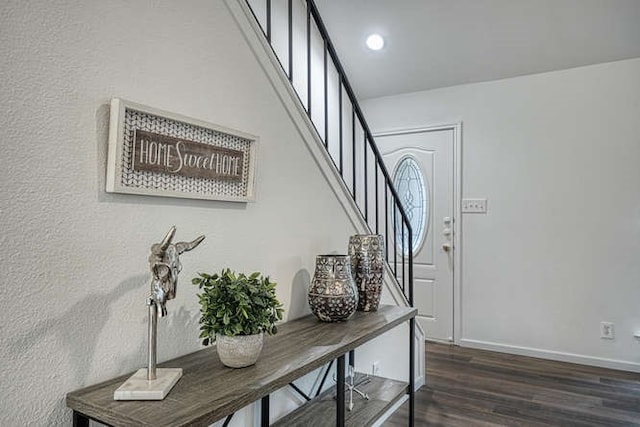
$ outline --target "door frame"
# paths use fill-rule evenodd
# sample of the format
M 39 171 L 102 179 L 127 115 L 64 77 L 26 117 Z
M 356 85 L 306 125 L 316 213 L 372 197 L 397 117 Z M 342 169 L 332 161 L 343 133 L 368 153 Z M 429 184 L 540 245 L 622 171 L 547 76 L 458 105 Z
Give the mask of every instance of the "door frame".
M 462 121 L 454 123 L 413 128 L 398 128 L 390 129 L 373 133 L 374 142 L 376 137 L 443 131 L 453 131 L 453 204 L 452 208 L 453 216 L 453 230 L 454 234 L 453 245 L 453 322 L 453 344 L 459 344 L 462 336 L 462 283 L 461 279 L 462 275 L 461 267 L 462 253 L 462 222 L 461 209 L 462 187 Z

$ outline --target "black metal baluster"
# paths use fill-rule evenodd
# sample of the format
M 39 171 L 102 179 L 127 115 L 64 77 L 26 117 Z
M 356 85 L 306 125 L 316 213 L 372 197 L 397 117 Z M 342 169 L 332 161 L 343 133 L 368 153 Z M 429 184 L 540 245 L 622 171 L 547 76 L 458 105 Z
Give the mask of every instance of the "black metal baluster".
M 312 103 L 311 101 L 312 97 L 311 74 L 311 8 L 310 1 L 312 0 L 307 0 L 307 64 L 307 112 L 310 120 L 312 116 Z
M 388 251 L 389 243 L 389 227 L 388 220 L 389 210 L 388 191 L 388 187 L 389 186 L 385 185 L 385 258 L 389 264 L 389 249 Z M 386 181 L 385 184 L 387 184 Z
M 410 306 L 413 306 L 414 299 L 413 288 L 413 262 L 408 262 L 408 285 L 409 293 L 408 297 Z M 408 259 L 411 260 L 413 259 L 413 245 L 412 243 L 413 233 L 412 229 L 408 223 L 408 236 L 409 242 L 408 255 Z
M 398 248 L 397 239 L 397 199 L 394 195 L 393 214 L 393 231 L 394 253 L 394 258 L 393 269 L 396 280 L 398 280 L 397 269 L 397 252 Z
M 363 144 L 364 148 L 363 152 L 364 160 L 364 214 L 365 220 L 368 225 L 368 212 L 369 208 L 368 203 L 368 173 L 367 168 L 368 170 L 367 147 L 368 147 L 366 133 L 363 136 Z
M 375 226 L 376 234 L 379 234 L 379 199 L 378 178 L 378 167 L 379 166 L 375 165 Z
M 293 41 L 292 14 L 293 16 L 292 7 L 292 0 L 288 0 L 288 42 L 289 40 L 288 49 L 288 73 L 289 81 L 293 83 Z
M 408 259 L 407 263 L 408 265 L 408 275 L 407 280 L 408 294 L 408 298 L 410 306 L 413 306 L 414 300 L 413 275 L 413 231 L 410 223 L 407 222 L 408 237 L 410 242 L 409 246 Z
M 342 105 L 342 77 L 338 74 L 338 84 L 339 98 L 338 100 L 339 118 L 339 171 L 341 176 L 344 180 L 343 171 L 343 119 L 342 114 L 343 116 Z
M 323 59 L 324 75 L 324 130 L 324 141 L 325 147 L 329 152 L 328 145 L 329 141 L 328 130 L 328 78 L 327 55 L 327 42 L 328 41 L 324 40 L 324 55 Z
M 352 178 L 353 188 L 352 186 L 353 199 L 357 206 L 356 185 L 356 140 L 355 117 L 355 112 L 352 100 Z
M 405 244 L 406 246 L 405 233 L 405 225 L 403 221 L 402 228 L 402 280 L 402 289 L 406 296 L 405 277 L 406 277 L 405 270 L 405 261 L 406 257 L 405 253 L 406 249 Z
M 266 0 L 266 31 L 267 29 L 266 34 L 267 39 L 271 44 L 271 0 Z

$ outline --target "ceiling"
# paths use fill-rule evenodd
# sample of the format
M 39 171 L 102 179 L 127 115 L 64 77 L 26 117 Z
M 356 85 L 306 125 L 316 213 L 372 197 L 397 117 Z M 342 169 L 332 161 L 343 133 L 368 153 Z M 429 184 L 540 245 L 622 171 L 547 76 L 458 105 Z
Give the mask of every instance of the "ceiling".
M 358 98 L 363 99 L 558 70 L 611 61 L 640 57 L 640 0 L 315 0 L 351 84 Z M 384 36 L 386 44 L 382 51 L 369 51 L 364 44 L 365 37 L 374 31 Z

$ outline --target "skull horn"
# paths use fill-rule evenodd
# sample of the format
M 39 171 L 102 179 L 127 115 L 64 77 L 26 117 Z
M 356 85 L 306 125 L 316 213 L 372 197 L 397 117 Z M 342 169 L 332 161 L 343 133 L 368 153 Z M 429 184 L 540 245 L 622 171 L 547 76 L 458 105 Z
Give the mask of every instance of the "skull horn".
M 202 235 L 197 238 L 191 242 L 180 242 L 175 245 L 178 252 L 178 254 L 183 254 L 181 253 L 189 251 L 191 250 L 198 246 L 205 238 L 205 237 L 206 236 Z
M 160 250 L 164 252 L 169 246 L 174 236 L 176 231 L 176 227 L 172 226 L 161 243 L 160 246 Z

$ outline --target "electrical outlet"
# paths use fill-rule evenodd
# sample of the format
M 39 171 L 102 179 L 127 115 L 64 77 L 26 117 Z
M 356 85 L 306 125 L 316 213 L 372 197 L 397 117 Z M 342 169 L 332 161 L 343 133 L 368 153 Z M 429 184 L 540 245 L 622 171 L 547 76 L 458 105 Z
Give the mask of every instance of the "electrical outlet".
M 614 324 L 611 322 L 601 322 L 600 325 L 600 338 L 605 339 L 609 339 L 613 340 L 614 338 Z
M 462 213 L 487 213 L 487 199 L 462 199 Z
M 377 361 L 372 363 L 372 374 L 373 376 L 377 376 L 379 373 L 379 362 Z

